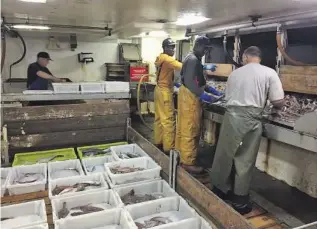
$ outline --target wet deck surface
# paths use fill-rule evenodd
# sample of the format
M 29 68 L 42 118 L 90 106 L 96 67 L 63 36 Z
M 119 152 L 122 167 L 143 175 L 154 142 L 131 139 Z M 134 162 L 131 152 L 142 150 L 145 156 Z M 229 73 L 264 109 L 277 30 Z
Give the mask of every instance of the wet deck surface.
M 252 191 L 258 194 L 267 200 L 299 220 L 305 223 L 317 221 L 317 199 L 311 197 L 295 188 L 291 187 L 285 183 L 276 179 L 256 169 L 255 168 L 251 186 Z M 261 207 L 255 204 L 254 209 L 246 218 L 258 228 L 289 228 L 285 224 L 288 222 L 281 222 Z M 210 168 L 212 164 L 215 148 L 214 146 L 205 145 L 199 149 L 197 163 L 206 168 Z M 145 137 L 151 141 L 153 140 L 153 135 L 152 131 L 143 125 L 137 117 L 132 117 L 132 126 Z M 198 179 L 208 187 L 210 184 L 209 176 L 205 176 Z M 149 124 L 153 123 L 153 117 L 146 117 L 146 122 Z M 262 225 L 265 221 L 268 225 Z M 278 222 L 278 225 L 275 223 Z

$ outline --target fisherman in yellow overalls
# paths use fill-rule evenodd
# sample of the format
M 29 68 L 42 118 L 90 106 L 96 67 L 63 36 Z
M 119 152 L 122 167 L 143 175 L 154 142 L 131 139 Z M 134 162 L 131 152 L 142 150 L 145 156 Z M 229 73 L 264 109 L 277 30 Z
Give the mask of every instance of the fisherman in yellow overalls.
M 157 85 L 155 88 L 154 96 L 155 110 L 154 135 L 154 144 L 164 152 L 168 154 L 170 150 L 175 147 L 175 127 L 174 104 L 173 98 L 174 82 L 174 70 L 181 70 L 183 64 L 173 58 L 175 51 L 175 43 L 172 39 L 168 38 L 163 41 L 162 45 L 163 51 L 157 58 L 155 62 L 155 66 L 157 67 Z

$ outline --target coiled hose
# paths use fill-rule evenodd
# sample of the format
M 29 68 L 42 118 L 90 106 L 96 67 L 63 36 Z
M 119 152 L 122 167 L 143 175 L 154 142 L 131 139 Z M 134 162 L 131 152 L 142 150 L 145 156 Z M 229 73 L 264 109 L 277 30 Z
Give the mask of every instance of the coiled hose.
M 12 76 L 12 67 L 17 64 L 21 62 L 24 58 L 26 54 L 26 50 L 27 51 L 25 42 L 23 38 L 20 34 L 19 32 L 12 30 L 10 32 L 21 40 L 23 47 L 23 53 L 21 57 L 16 61 L 10 65 L 9 78 L 10 80 Z
M 141 110 L 140 95 L 141 84 L 142 84 L 145 77 L 147 77 L 151 76 L 151 74 L 148 74 L 144 75 L 140 78 L 137 89 L 137 103 L 138 113 L 141 120 L 143 124 L 151 130 L 153 131 L 153 128 L 145 122 L 145 121 L 142 115 Z
M 227 49 L 227 36 L 225 33 L 223 41 L 223 49 L 225 54 L 231 63 L 233 63 L 234 66 L 238 68 L 242 66 L 242 64 L 235 62 L 230 54 Z
M 278 48 L 282 55 L 286 60 L 292 64 L 296 65 L 297 66 L 304 66 L 315 65 L 313 64 L 308 64 L 298 61 L 297 61 L 293 59 L 289 56 L 288 55 L 285 50 L 282 43 L 282 38 L 281 33 L 283 32 L 279 29 L 278 28 L 276 35 L 276 40 Z

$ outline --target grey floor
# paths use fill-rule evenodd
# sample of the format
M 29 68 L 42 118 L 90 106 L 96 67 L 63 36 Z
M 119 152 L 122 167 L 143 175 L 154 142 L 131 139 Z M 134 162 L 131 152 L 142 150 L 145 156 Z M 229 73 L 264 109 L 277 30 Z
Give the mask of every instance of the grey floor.
M 317 199 L 311 197 L 295 188 L 291 187 L 284 182 L 275 179 L 267 174 L 255 169 L 252 181 L 251 188 L 252 190 L 266 199 L 275 205 L 301 221 L 307 223 L 317 221 Z M 202 166 L 206 168 L 210 168 L 212 164 L 215 147 L 205 145 L 199 149 L 197 162 Z M 143 125 L 138 117 L 132 117 L 132 126 L 138 131 L 145 137 L 150 140 L 152 140 L 152 131 Z M 146 117 L 145 120 L 149 124 L 153 123 L 153 117 Z

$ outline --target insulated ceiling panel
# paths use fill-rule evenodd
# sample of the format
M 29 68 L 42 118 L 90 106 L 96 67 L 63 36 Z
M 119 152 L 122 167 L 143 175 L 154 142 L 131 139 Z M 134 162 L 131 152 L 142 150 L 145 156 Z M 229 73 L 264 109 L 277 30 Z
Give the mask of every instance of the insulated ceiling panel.
M 167 22 L 172 22 L 176 20 L 178 16 L 190 12 L 200 13 L 205 16 L 214 19 L 198 26 L 212 25 L 240 20 L 244 20 L 251 14 L 259 14 L 267 16 L 296 11 L 301 11 L 309 9 L 317 9 L 317 1 L 311 0 L 49 0 L 45 3 L 34 3 L 22 2 L 18 0 L 2 0 L 2 13 L 8 22 L 22 22 L 29 18 L 29 22 L 39 22 L 47 24 L 63 24 L 87 26 L 106 26 L 109 22 L 112 27 L 123 26 L 132 22 L 160 21 Z

